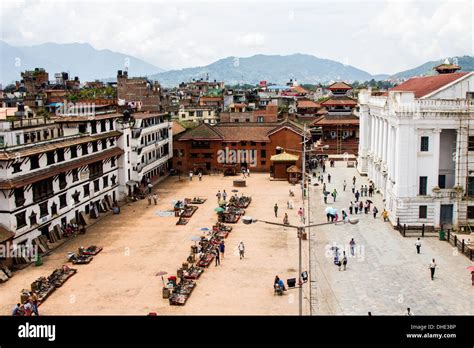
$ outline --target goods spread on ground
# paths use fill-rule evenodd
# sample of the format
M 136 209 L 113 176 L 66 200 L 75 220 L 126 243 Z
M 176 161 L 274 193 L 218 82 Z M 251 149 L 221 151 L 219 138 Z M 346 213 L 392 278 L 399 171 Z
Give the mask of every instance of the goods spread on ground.
M 242 196 L 241 197 L 233 196 L 225 206 L 225 208 L 219 208 L 220 212 L 218 214 L 219 220 L 216 224 L 212 226 L 212 230 L 208 232 L 208 237 L 204 236 L 198 237 L 199 245 L 191 245 L 191 253 L 187 259 L 177 271 L 177 277 L 171 275 L 168 279 L 168 283 L 163 288 L 163 298 L 169 299 L 170 305 L 184 305 L 190 296 L 196 284 L 195 280 L 197 280 L 204 271 L 204 268 L 208 267 L 216 257 L 219 252 L 220 245 L 232 230 L 232 227 L 226 225 L 222 222 L 236 223 L 245 212 L 244 208 L 248 207 L 251 201 L 251 197 Z M 186 224 L 188 220 L 181 221 L 186 218 L 182 214 L 188 210 L 188 218 L 193 214 L 197 207 L 187 205 L 190 200 L 186 199 L 183 201 L 178 201 L 175 205 L 175 212 L 182 211 L 177 224 Z M 192 203 L 199 204 L 194 197 Z M 205 228 L 201 230 L 209 230 Z
M 45 301 L 48 296 L 58 288 L 62 286 L 69 278 L 76 274 L 77 270 L 64 265 L 62 268 L 59 268 L 52 272 L 50 276 L 46 277 L 41 277 L 34 281 L 31 285 L 31 291 L 37 294 L 38 301 L 38 305 Z M 28 290 L 22 290 L 21 295 L 21 303 L 24 303 L 28 297 Z
M 189 202 L 192 204 L 202 204 L 206 202 L 208 200 L 204 198 L 195 197 Z

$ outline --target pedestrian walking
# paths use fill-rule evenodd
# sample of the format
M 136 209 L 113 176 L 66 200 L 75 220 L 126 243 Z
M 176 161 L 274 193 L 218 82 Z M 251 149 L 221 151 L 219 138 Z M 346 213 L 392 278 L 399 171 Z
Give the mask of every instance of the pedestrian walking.
M 359 203 L 359 212 L 361 215 L 364 208 L 363 202 L 361 200 Z
M 247 168 L 247 177 L 250 177 L 250 170 L 251 169 Z
M 342 210 L 342 217 L 343 221 L 347 222 L 346 221 L 348 220 L 348 216 L 345 210 Z
M 417 254 L 420 254 L 421 246 L 421 241 L 419 237 L 415 243 L 416 248 L 417 252 Z
M 200 172 L 198 173 L 199 181 L 202 181 L 202 172 Z
M 30 292 L 29 295 L 29 300 L 32 306 L 32 312 L 37 316 L 39 316 L 38 307 L 38 299 L 37 295 L 33 292 Z
M 327 197 L 329 194 L 329 192 L 324 190 L 323 192 L 324 198 L 324 203 L 327 204 Z
M 354 175 L 352 181 L 353 181 L 353 185 L 355 185 L 356 181 L 356 177 Z
M 224 189 L 222 195 L 224 201 L 226 201 L 227 197 L 228 196 L 226 191 Z
M 189 180 L 192 181 L 193 177 L 193 173 L 191 170 L 189 173 Z
M 411 312 L 410 308 L 407 308 L 407 312 L 406 315 L 409 316 L 414 316 L 413 312 Z
M 323 187 L 323 192 L 326 191 L 326 185 L 324 182 Z
M 278 211 L 278 207 L 277 203 L 275 203 L 274 208 L 275 217 L 279 217 L 277 215 Z
M 382 217 L 384 221 L 384 222 L 388 221 L 388 215 L 389 215 L 387 210 L 385 208 L 382 213 Z
M 245 250 L 245 246 L 243 242 L 244 241 L 240 241 L 238 247 L 240 259 L 244 258 Z
M 355 186 L 353 183 L 352 188 L 352 193 L 355 194 Z
M 218 204 L 221 199 L 222 193 L 221 195 L 220 189 L 216 195 L 218 202 Z
M 351 240 L 349 244 L 350 245 L 351 255 L 353 255 L 354 257 L 355 253 L 355 246 L 356 244 L 354 238 L 351 238 Z
M 298 211 L 298 216 L 300 217 L 300 221 L 303 222 L 304 216 L 304 211 L 302 207 L 300 207 Z
M 330 185 L 331 181 L 331 175 L 328 173 L 327 179 L 328 177 L 328 182 Z
M 362 184 L 360 187 L 360 196 L 363 197 L 364 195 L 364 187 Z
M 352 201 L 351 200 L 349 207 L 349 212 L 351 216 L 353 213 L 354 205 Z
M 360 195 L 359 191 L 356 191 L 355 196 L 356 202 L 360 201 L 359 200 Z
M 289 225 L 289 220 L 288 215 L 286 212 L 283 219 L 283 224 L 285 225 Z
M 373 188 L 371 185 L 368 190 L 369 196 L 370 197 L 372 197 L 373 193 Z
M 354 209 L 356 216 L 358 214 L 359 206 L 358 204 L 355 204 Z
M 337 192 L 337 191 L 335 188 L 332 193 L 333 201 L 334 202 L 336 202 Z
M 323 173 L 325 173 L 326 169 L 326 165 L 324 163 L 322 166 Z
M 346 191 L 346 187 L 347 185 L 346 180 L 344 180 L 343 185 L 343 191 Z
M 158 197 L 156 193 L 156 191 L 153 195 L 154 205 L 157 205 L 157 201 Z
M 373 212 L 374 219 L 375 219 L 378 212 L 378 210 L 376 206 L 374 206 L 373 209 L 372 213 Z
M 150 193 L 147 197 L 148 201 L 148 206 L 150 206 L 152 201 L 152 196 Z
M 437 264 L 435 263 L 435 259 L 433 258 L 431 263 L 430 263 L 429 267 L 431 274 L 431 280 L 434 280 L 435 268 L 436 270 Z
M 365 196 L 369 195 L 368 194 L 368 188 L 366 184 L 364 189 L 365 191 Z
M 343 253 L 343 257 L 342 262 L 344 271 L 346 270 L 347 262 L 348 262 L 347 257 L 345 253 L 345 250 Z
M 215 266 L 221 265 L 220 264 L 220 252 L 219 247 L 216 247 L 214 252 L 215 254 Z
M 224 259 L 225 250 L 225 246 L 224 241 L 222 241 L 219 246 L 219 249 L 222 256 L 222 259 Z

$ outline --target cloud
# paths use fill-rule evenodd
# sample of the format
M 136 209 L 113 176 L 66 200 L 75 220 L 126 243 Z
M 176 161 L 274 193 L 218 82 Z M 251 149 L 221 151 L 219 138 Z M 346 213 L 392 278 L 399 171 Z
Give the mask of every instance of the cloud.
M 265 37 L 263 34 L 259 33 L 249 33 L 237 38 L 237 42 L 242 45 L 249 47 L 260 47 L 264 46 L 265 42 Z
M 249 56 L 255 54 L 283 54 L 304 53 L 340 61 L 373 73 L 392 73 L 421 64 L 427 61 L 454 55 L 472 54 L 472 5 L 469 0 L 451 1 L 375 1 L 371 0 L 343 1 L 320 0 L 315 2 L 301 1 L 251 2 L 251 11 L 248 10 L 250 1 L 237 0 L 219 1 L 123 0 L 119 2 L 93 0 L 75 1 L 47 0 L 43 1 L 0 1 L 1 40 L 13 45 L 30 45 L 48 42 L 66 43 L 73 42 L 86 42 L 98 49 L 108 49 L 141 58 L 157 66 L 167 69 L 206 65 L 216 60 L 229 56 Z

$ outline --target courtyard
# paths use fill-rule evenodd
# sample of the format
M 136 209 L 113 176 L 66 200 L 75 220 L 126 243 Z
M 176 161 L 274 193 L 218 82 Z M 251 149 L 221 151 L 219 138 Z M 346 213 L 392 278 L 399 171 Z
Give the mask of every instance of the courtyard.
M 34 280 L 51 272 L 66 263 L 67 253 L 81 246 L 97 245 L 105 248 L 90 264 L 74 266 L 79 271 L 40 306 L 40 315 L 145 315 L 152 311 L 162 315 L 298 315 L 298 290 L 288 290 L 284 296 L 274 296 L 272 287 L 275 274 L 284 279 L 298 277 L 298 241 L 295 230 L 258 222 L 249 226 L 238 221 L 226 241 L 226 252 L 220 266 L 210 265 L 197 281 L 197 285 L 185 306 L 171 306 L 161 295 L 162 281 L 155 274 L 162 270 L 173 276 L 187 257 L 193 244 L 191 237 L 202 235 L 201 228 L 210 227 L 216 222 L 217 190 L 225 190 L 231 195 L 233 177 L 203 176 L 204 180 L 170 177 L 154 188 L 159 196 L 158 205 L 148 206 L 147 199 L 123 206 L 120 215 L 106 216 L 90 227 L 85 235 L 79 235 L 53 252 L 40 267 L 30 266 L 18 272 L 7 282 L 0 285 L 0 313 L 8 316 L 14 304 L 18 302 L 21 289 L 28 289 Z M 465 256 L 457 254 L 452 246 L 433 237 L 422 239 L 421 255 L 416 255 L 415 238 L 403 238 L 389 223 L 383 222 L 379 214 L 375 220 L 372 214 L 359 214 L 359 223 L 323 226 L 310 229 L 311 242 L 303 241 L 303 270 L 310 268 L 310 282 L 303 286 L 303 313 L 317 315 L 367 315 L 368 311 L 375 315 L 404 315 L 408 306 L 415 315 L 431 314 L 436 315 L 447 314 L 470 315 L 474 313 L 472 303 L 473 289 L 467 267 L 472 264 Z M 302 205 L 299 186 L 294 186 L 284 181 L 270 181 L 267 173 L 253 173 L 247 180 L 247 187 L 239 189 L 238 194 L 252 195 L 252 202 L 244 214 L 259 219 L 282 223 L 284 212 L 288 212 L 290 224 L 298 224 L 298 208 Z M 339 194 L 334 204 L 329 196 L 327 205 L 346 210 L 353 197 L 351 189 L 353 175 L 357 177 L 356 188 L 369 183 L 366 178 L 358 176 L 355 169 L 345 167 L 345 162 L 336 162 L 336 168 L 326 168 L 333 178 L 326 188 L 331 192 L 335 187 Z M 194 214 L 187 225 L 176 226 L 177 218 L 173 216 L 163 217 L 157 213 L 172 209 L 173 201 L 197 196 L 208 199 Z M 310 186 L 311 223 L 326 222 L 321 186 Z M 340 270 L 333 264 L 333 255 L 329 248 L 335 245 L 347 250 L 348 266 L 346 271 Z M 434 282 L 430 280 L 428 265 L 434 256 L 438 265 Z M 246 258 L 240 261 L 236 246 L 241 240 L 246 244 Z M 290 188 L 295 193 L 293 210 L 286 209 Z M 382 196 L 376 195 L 371 199 L 381 212 L 383 208 Z M 352 237 L 356 242 L 356 254 L 352 257 L 347 246 Z M 279 207 L 278 218 L 274 216 L 273 207 L 276 202 Z M 344 179 L 348 184 L 345 192 L 341 186 Z
M 273 296 L 273 282 L 276 274 L 285 279 L 297 277 L 298 259 L 298 241 L 295 230 L 261 223 L 246 225 L 241 221 L 232 225 L 233 230 L 225 241 L 226 251 L 220 266 L 210 265 L 197 281 L 197 285 L 185 306 L 170 306 L 168 300 L 162 299 L 162 279 L 154 274 L 164 270 L 170 275 L 176 275 L 176 271 L 186 259 L 194 242 L 190 238 L 202 235 L 201 228 L 210 228 L 218 220 L 214 210 L 217 206 L 216 192 L 225 190 L 231 195 L 233 177 L 213 176 L 204 176 L 201 182 L 196 176 L 192 182 L 185 178 L 170 177 L 155 187 L 158 197 L 158 205 L 149 206 L 146 199 L 123 206 L 120 214 L 107 216 L 90 227 L 85 235 L 78 236 L 43 259 L 44 263 L 41 267 L 30 266 L 18 272 L 7 282 L 0 285 L 0 314 L 9 315 L 13 306 L 19 301 L 21 289 L 29 289 L 31 283 L 39 277 L 50 274 L 53 270 L 67 263 L 67 253 L 81 246 L 97 245 L 105 248 L 87 265 L 76 265 L 78 272 L 40 306 L 40 315 L 145 315 L 152 311 L 162 315 L 246 315 L 256 314 L 269 315 L 298 315 L 297 290 L 290 290 L 283 296 Z M 295 190 L 294 209 L 288 211 L 290 222 L 297 223 L 297 210 L 302 198 L 296 188 L 284 181 L 270 181 L 268 174 L 251 174 L 246 188 L 239 188 L 238 194 L 252 195 L 252 201 L 245 214 L 268 221 L 282 222 L 287 203 L 289 188 Z M 194 214 L 187 225 L 176 226 L 177 217 L 160 217 L 157 212 L 173 209 L 173 201 L 197 196 L 208 199 Z M 240 260 L 236 247 L 242 239 L 246 248 L 245 259 Z M 276 202 L 280 208 L 277 219 L 274 215 L 273 207 Z
M 311 249 L 312 297 L 312 314 L 331 315 L 367 315 L 369 311 L 374 315 L 405 315 L 409 306 L 414 315 L 474 315 L 474 288 L 471 284 L 471 274 L 465 269 L 473 264 L 468 258 L 461 254 L 451 245 L 434 237 L 421 238 L 421 254 L 416 254 L 415 237 L 404 238 L 387 222 L 383 222 L 381 215 L 383 208 L 383 197 L 378 193 L 371 197 L 361 197 L 365 204 L 366 199 L 372 200 L 379 211 L 375 220 L 372 213 L 357 215 L 359 223 L 355 225 L 347 224 L 340 226 L 323 226 L 311 229 Z M 328 205 L 336 208 L 340 214 L 343 208 L 347 213 L 350 202 L 355 200 L 351 189 L 353 176 L 356 176 L 356 189 L 360 189 L 360 185 L 369 185 L 368 179 L 358 175 L 356 169 L 346 167 L 344 162 L 335 162 L 335 168 L 327 167 L 327 173 L 331 174 L 331 184 L 327 184 L 327 190 L 332 192 L 334 188 L 339 192 L 335 203 L 329 195 Z M 311 186 L 311 217 L 316 223 L 325 219 L 324 204 L 321 186 Z M 335 245 L 344 249 L 348 257 L 347 271 L 338 271 L 338 267 L 333 264 L 333 254 L 327 249 Z M 430 279 L 429 265 L 433 257 L 436 261 L 437 267 L 434 281 Z M 351 255 L 349 244 L 352 237 L 356 243 L 355 257 Z M 347 189 L 343 191 L 343 180 L 347 181 Z

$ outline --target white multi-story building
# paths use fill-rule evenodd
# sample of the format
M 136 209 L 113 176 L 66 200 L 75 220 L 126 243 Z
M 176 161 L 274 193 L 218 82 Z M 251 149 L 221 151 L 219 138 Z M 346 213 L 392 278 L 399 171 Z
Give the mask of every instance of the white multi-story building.
M 359 92 L 360 141 L 359 147 L 358 170 L 369 177 L 383 196 L 385 207 L 389 212 L 391 222 L 412 225 L 425 225 L 437 227 L 442 225 L 462 226 L 474 221 L 474 73 L 462 72 L 458 73 L 454 72 L 458 67 L 447 69 L 437 69 L 441 74 L 434 76 L 413 78 L 390 90 L 386 96 L 372 96 L 370 91 Z
M 133 113 L 130 122 L 120 122 L 119 127 L 123 133 L 125 142 L 122 148 L 125 151 L 123 165 L 123 175 L 125 185 L 122 191 L 130 195 L 135 189 L 148 183 L 155 184 L 169 174 L 170 165 L 170 161 L 172 157 L 172 124 L 166 114 L 158 113 Z
M 46 235 L 55 226 L 73 222 L 84 223 L 85 216 L 95 217 L 114 201 L 119 199 L 118 184 L 118 160 L 124 151 L 118 147 L 117 141 L 123 133 L 116 131 L 116 121 L 121 115 L 115 114 L 96 116 L 62 117 L 53 121 L 36 118 L 0 121 L 0 136 L 12 140 L 0 152 L 0 227 L 14 234 L 13 243 L 18 244 L 31 244 L 32 239 L 42 234 Z

